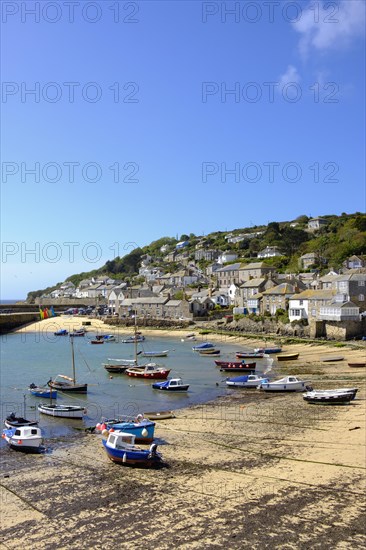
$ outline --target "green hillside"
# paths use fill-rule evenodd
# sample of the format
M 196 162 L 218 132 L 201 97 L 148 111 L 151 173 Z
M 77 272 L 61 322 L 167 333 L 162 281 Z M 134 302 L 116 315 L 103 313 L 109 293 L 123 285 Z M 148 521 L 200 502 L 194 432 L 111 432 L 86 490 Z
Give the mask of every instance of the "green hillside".
M 303 215 L 291 221 L 279 222 L 274 221 L 265 226 L 253 226 L 234 229 L 230 232 L 218 231 L 204 236 L 188 235 L 181 235 L 179 241 L 188 241 L 188 245 L 182 250 L 188 253 L 193 261 L 197 244 L 204 249 L 232 250 L 238 254 L 238 260 L 244 263 L 253 261 L 257 257 L 257 253 L 268 246 L 277 246 L 284 256 L 267 259 L 266 263 L 273 265 L 281 272 L 299 272 L 299 258 L 305 253 L 315 253 L 320 260 L 310 267 L 324 273 L 330 268 L 337 269 L 341 267 L 345 259 L 353 255 L 362 255 L 366 253 L 366 215 L 359 212 L 353 214 L 331 215 L 322 216 L 327 222 L 326 227 L 314 232 L 307 231 L 309 216 Z M 166 254 L 174 250 L 178 240 L 172 237 L 163 237 L 145 246 L 134 250 L 124 256 L 111 259 L 99 269 L 69 276 L 66 280 L 71 281 L 77 286 L 82 279 L 99 276 L 108 276 L 114 279 L 126 281 L 136 281 L 142 257 L 147 254 L 153 257 L 152 265 L 161 267 L 165 272 L 171 272 L 179 267 L 179 261 L 170 263 L 163 259 Z M 254 233 L 260 233 L 253 238 L 246 238 L 234 244 L 227 241 L 227 236 L 236 237 Z M 28 300 L 55 289 L 58 285 L 46 289 L 29 292 Z M 202 260 L 198 263 L 203 269 L 209 262 Z M 161 252 L 163 245 L 167 249 Z

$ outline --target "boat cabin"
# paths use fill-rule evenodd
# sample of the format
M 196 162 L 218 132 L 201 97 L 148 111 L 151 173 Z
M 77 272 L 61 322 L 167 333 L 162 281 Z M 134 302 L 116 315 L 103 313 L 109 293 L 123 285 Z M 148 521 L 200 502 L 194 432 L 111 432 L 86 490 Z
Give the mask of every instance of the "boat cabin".
M 131 450 L 135 449 L 135 435 L 123 432 L 111 432 L 108 437 L 108 444 L 111 448 L 120 449 L 127 449 L 125 450 L 131 449 Z

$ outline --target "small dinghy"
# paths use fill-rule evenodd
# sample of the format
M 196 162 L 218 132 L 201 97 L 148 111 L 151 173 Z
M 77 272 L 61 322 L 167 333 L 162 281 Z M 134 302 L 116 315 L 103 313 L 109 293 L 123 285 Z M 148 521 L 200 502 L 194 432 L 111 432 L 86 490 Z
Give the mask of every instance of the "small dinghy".
M 36 426 L 20 426 L 3 430 L 2 436 L 7 442 L 12 449 L 23 452 L 32 453 L 39 452 L 43 441 L 40 428 Z
M 162 382 L 157 382 L 153 384 L 152 383 L 152 388 L 155 389 L 166 391 L 177 392 L 184 392 L 188 390 L 189 386 L 189 384 L 183 384 L 183 382 L 181 378 L 171 378 L 166 381 Z
M 282 361 L 288 361 L 297 360 L 299 356 L 299 353 L 294 353 L 290 354 L 287 354 L 277 355 L 277 360 L 281 362 Z
M 68 331 L 65 329 L 61 329 L 55 332 L 54 333 L 55 336 L 66 336 L 68 335 Z
M 220 350 L 218 349 L 213 348 L 210 348 L 206 349 L 198 350 L 199 355 L 202 356 L 219 356 L 220 354 Z
M 236 352 L 236 356 L 238 359 L 255 358 L 260 359 L 264 358 L 264 353 L 254 352 Z
M 57 390 L 53 390 L 48 386 L 40 386 L 42 387 L 37 386 L 33 383 L 29 386 L 28 390 L 34 397 L 49 398 L 56 399 L 57 397 Z
M 157 450 L 157 444 L 152 444 L 148 450 L 143 449 L 135 445 L 135 436 L 131 434 L 122 432 L 113 432 L 108 435 L 108 440 L 102 440 L 103 444 L 108 456 L 113 462 L 128 466 L 138 466 L 148 468 L 163 466 L 161 454 Z
M 176 417 L 173 411 L 169 410 L 167 411 L 156 411 L 144 412 L 144 417 L 148 418 L 150 420 L 164 420 L 168 419 L 177 418 Z
M 365 368 L 366 366 L 366 362 L 348 362 L 348 366 L 352 368 Z

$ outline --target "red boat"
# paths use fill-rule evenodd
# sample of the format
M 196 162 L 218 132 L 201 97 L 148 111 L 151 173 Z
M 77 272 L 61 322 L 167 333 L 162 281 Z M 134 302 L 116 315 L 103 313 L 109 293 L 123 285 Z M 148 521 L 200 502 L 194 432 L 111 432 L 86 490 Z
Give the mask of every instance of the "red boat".
M 216 366 L 223 367 L 227 367 L 225 366 L 231 365 L 239 367 L 245 362 L 241 361 L 223 361 L 215 360 L 215 361 Z
M 157 365 L 152 363 L 153 364 L 148 364 L 144 366 L 138 367 L 134 367 L 128 368 L 125 372 L 128 376 L 140 378 L 155 379 L 166 379 L 170 373 L 171 369 L 165 369 Z
M 238 362 L 230 362 L 225 366 L 220 366 L 220 371 L 239 372 L 248 372 L 253 373 L 255 372 L 256 364 L 255 362 L 251 363 L 245 363 L 243 362 L 238 364 Z
M 97 339 L 99 340 L 95 339 L 97 340 L 91 340 L 90 343 L 95 345 L 100 344 L 104 344 L 104 340 L 101 340 Z

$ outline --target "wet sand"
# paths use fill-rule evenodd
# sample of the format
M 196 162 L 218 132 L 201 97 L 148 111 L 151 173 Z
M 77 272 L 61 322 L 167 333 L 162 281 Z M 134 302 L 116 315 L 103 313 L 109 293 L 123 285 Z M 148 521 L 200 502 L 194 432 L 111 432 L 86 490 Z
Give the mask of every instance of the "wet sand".
M 156 430 L 160 450 L 169 467 L 157 470 L 143 470 L 113 464 L 107 457 L 101 443 L 102 436 L 81 432 L 71 439 L 46 440 L 48 451 L 42 455 L 23 455 L 6 448 L 1 451 L 1 504 L 2 548 L 47 549 L 58 548 L 111 548 L 202 549 L 230 548 L 333 549 L 364 548 L 366 543 L 364 519 L 366 454 L 365 413 L 366 406 L 365 373 L 352 371 L 345 363 L 323 363 L 319 360 L 326 355 L 354 356 L 364 352 L 357 350 L 300 344 L 300 359 L 282 368 L 313 378 L 318 387 L 359 387 L 358 397 L 348 405 L 330 406 L 308 405 L 299 394 L 266 394 L 256 390 L 233 390 L 230 395 L 207 404 L 177 411 L 176 418 L 157 423 Z

